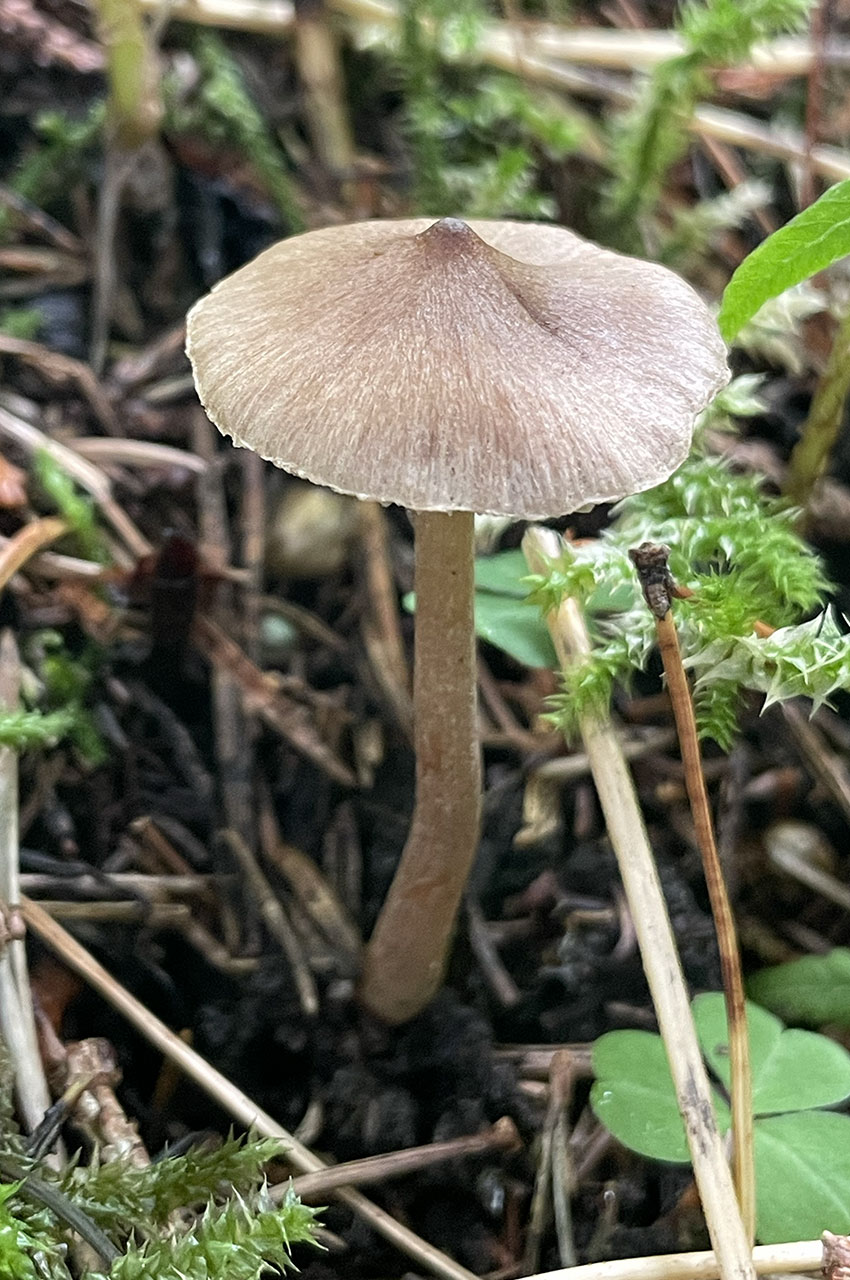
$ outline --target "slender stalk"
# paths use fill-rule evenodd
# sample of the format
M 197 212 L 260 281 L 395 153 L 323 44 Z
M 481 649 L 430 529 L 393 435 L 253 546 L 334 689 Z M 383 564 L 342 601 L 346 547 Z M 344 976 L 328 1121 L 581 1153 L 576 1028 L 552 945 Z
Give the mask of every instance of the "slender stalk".
M 411 828 L 398 868 L 365 953 L 360 995 L 367 1009 L 386 1022 L 397 1024 L 412 1018 L 427 1005 L 442 981 L 461 897 L 476 853 L 480 826 L 481 766 L 477 727 L 477 690 L 473 616 L 474 518 L 470 512 L 416 514 L 416 624 L 414 680 L 416 771 L 416 802 Z
M 284 1146 L 287 1161 L 301 1173 L 313 1173 L 325 1168 L 324 1162 L 183 1041 L 105 970 L 93 956 L 36 903 L 24 897 L 21 902 L 21 913 L 28 927 L 75 972 L 97 991 L 145 1037 L 240 1124 L 261 1136 L 279 1138 Z M 472 1273 L 399 1222 L 389 1213 L 352 1188 L 344 1187 L 331 1192 L 335 1198 L 343 1202 L 393 1245 L 410 1256 L 419 1267 L 445 1280 L 476 1280 Z
M 850 389 L 850 310 L 847 311 L 835 335 L 826 368 L 819 382 L 799 440 L 791 455 L 785 489 L 789 497 L 803 508 L 807 505 L 813 488 L 823 472 L 842 426 L 844 406 Z
M 611 843 L 616 855 L 687 1136 L 695 1177 L 706 1221 L 723 1280 L 751 1280 L 754 1274 L 749 1243 L 744 1229 L 711 1100 L 712 1093 L 692 1019 L 689 998 L 655 864 L 632 780 L 613 727 L 609 719 L 587 714 L 581 718 L 581 732 Z M 590 653 L 590 642 L 581 612 L 574 600 L 567 599 L 546 618 L 560 664 L 565 667 Z M 527 532 L 522 546 L 532 572 L 544 573 L 562 549 L 559 537 L 550 530 L 534 528 Z
M 344 80 L 337 40 L 323 0 L 294 0 L 294 34 L 293 50 L 302 90 L 304 111 L 313 147 L 326 176 L 331 178 L 336 189 L 351 197 L 355 149 L 347 108 Z
M 733 1163 L 741 1215 L 751 1244 L 755 1233 L 755 1180 L 751 1074 L 743 977 L 734 921 L 715 839 L 710 806 L 702 766 L 698 734 L 690 690 L 683 664 L 671 608 L 671 595 L 676 590 L 667 565 L 667 548 L 648 543 L 629 552 L 637 570 L 647 603 L 656 620 L 657 636 L 680 745 L 686 785 L 717 933 L 729 1033 L 731 1084 Z
M 314 1203 L 339 1187 L 373 1185 L 464 1156 L 483 1154 L 498 1150 L 516 1151 L 522 1149 L 522 1141 L 514 1123 L 507 1117 L 502 1117 L 488 1129 L 479 1133 L 347 1162 L 312 1173 L 303 1174 L 286 1183 L 280 1183 L 270 1189 L 271 1198 L 279 1202 L 287 1195 L 290 1186 L 301 1199 Z
M 24 939 L 16 934 L 14 926 L 20 894 L 19 867 L 19 776 L 17 751 L 7 747 L 0 750 L 0 909 L 7 903 L 10 915 L 3 923 L 12 936 L 0 943 L 0 1033 L 10 1052 L 21 1115 L 28 1132 L 35 1131 L 50 1105 L 50 1096 L 39 1051 Z M 18 708 L 22 670 L 16 642 L 11 631 L 4 630 L 0 639 L 0 710 L 10 712 Z M 35 526 L 51 523 L 51 517 L 25 527 L 24 533 Z M 53 519 L 52 524 L 64 530 L 63 522 Z
M 555 1270 L 533 1276 L 528 1280 L 715 1280 L 722 1275 L 721 1265 L 715 1253 L 708 1251 L 659 1255 L 592 1263 L 572 1268 Z M 824 1245 L 821 1239 L 761 1246 L 757 1246 L 753 1251 L 753 1264 L 756 1275 L 775 1274 L 795 1274 L 803 1272 L 820 1272 L 824 1256 Z

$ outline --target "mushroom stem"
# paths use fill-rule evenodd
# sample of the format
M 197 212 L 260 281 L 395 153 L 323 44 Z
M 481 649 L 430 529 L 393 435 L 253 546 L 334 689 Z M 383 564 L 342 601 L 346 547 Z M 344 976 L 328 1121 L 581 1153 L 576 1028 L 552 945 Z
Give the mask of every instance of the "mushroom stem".
M 473 613 L 474 589 L 474 516 L 467 512 L 416 513 L 416 624 L 414 678 L 416 798 L 411 828 L 400 862 L 365 953 L 360 995 L 363 1004 L 382 1021 L 397 1025 L 413 1017 L 426 1006 L 442 982 L 460 901 L 476 853 L 480 826 L 481 761 L 478 741 L 476 665 Z

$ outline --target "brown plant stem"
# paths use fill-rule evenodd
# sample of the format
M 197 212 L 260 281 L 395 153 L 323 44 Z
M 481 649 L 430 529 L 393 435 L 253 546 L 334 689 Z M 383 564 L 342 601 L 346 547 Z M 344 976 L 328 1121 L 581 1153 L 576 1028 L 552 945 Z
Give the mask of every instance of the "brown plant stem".
M 529 1280 L 715 1280 L 723 1274 L 721 1264 L 715 1252 L 698 1252 L 666 1254 L 591 1263 L 572 1268 L 555 1270 L 533 1276 Z M 795 1274 L 803 1272 L 819 1272 L 824 1258 L 824 1245 L 820 1239 L 762 1246 L 757 1246 L 753 1251 L 753 1265 L 756 1274 Z
M 21 902 L 21 913 L 27 925 L 64 963 L 81 976 L 133 1025 L 153 1045 L 231 1115 L 240 1124 L 261 1136 L 279 1138 L 285 1146 L 287 1161 L 301 1173 L 314 1173 L 326 1167 L 322 1160 L 184 1042 L 103 968 L 87 950 L 34 902 L 24 897 Z M 417 1266 L 445 1280 L 476 1280 L 471 1272 L 416 1234 L 353 1188 L 343 1187 L 331 1193 L 360 1216 L 378 1233 L 412 1258 Z
M 480 824 L 481 768 L 477 726 L 476 656 L 473 618 L 474 516 L 466 512 L 416 514 L 416 618 L 414 680 L 416 800 L 410 832 L 397 870 L 366 951 L 359 995 L 370 1012 L 388 1023 L 399 1024 L 415 1016 L 428 1004 L 442 981 L 461 897 L 476 853 Z
M 65 521 L 58 517 L 49 516 L 36 519 L 23 526 L 6 542 L 0 554 L 0 591 L 32 556 L 45 546 L 61 537 L 67 532 L 69 527 Z
M 709 801 L 702 766 L 698 734 L 689 684 L 683 664 L 670 602 L 676 589 L 667 565 L 668 548 L 646 543 L 630 552 L 648 605 L 656 620 L 657 636 L 680 745 L 686 785 L 717 934 L 728 1024 L 731 1072 L 731 1100 L 735 1182 L 741 1214 L 751 1245 L 755 1230 L 755 1183 L 751 1075 L 744 989 L 735 925 L 716 844 Z
M 302 1200 L 313 1203 L 340 1187 L 373 1185 L 464 1156 L 477 1155 L 499 1150 L 516 1151 L 522 1148 L 522 1141 L 512 1119 L 503 1116 L 484 1132 L 352 1161 L 316 1172 L 301 1175 L 288 1182 L 278 1184 L 270 1190 L 271 1198 L 277 1202 L 285 1198 L 290 1186 Z
M 324 0 L 294 0 L 293 52 L 301 84 L 304 112 L 310 137 L 319 163 L 325 175 L 342 194 L 344 204 L 350 205 L 355 149 L 346 101 L 345 87 L 337 39 Z
M 791 455 L 785 487 L 786 495 L 805 509 L 814 487 L 825 469 L 841 428 L 844 408 L 850 388 L 850 309 L 836 331 L 826 368 L 815 391 L 808 417 L 803 426 L 800 438 Z
M 580 727 L 590 767 L 627 898 L 683 1121 L 705 1218 L 722 1280 L 751 1280 L 754 1274 L 750 1246 L 742 1223 L 729 1170 L 711 1102 L 712 1092 L 694 1028 L 688 995 L 663 894 L 632 779 L 610 717 L 588 713 L 581 717 Z M 562 668 L 587 658 L 592 648 L 581 611 L 574 600 L 567 598 L 545 618 Z M 560 538 L 552 530 L 534 527 L 527 531 L 522 547 L 531 571 L 545 574 L 563 550 Z

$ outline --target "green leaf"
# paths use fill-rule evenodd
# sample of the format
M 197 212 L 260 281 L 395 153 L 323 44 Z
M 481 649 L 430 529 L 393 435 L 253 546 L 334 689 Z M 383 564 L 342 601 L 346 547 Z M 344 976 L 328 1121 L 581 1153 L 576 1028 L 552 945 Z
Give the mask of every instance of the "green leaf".
M 557 668 L 557 659 L 548 630 L 537 608 L 528 601 L 530 577 L 528 566 L 521 550 L 517 549 L 477 558 L 475 566 L 476 599 L 475 612 L 477 634 L 521 663 L 531 667 Z M 581 565 L 590 581 L 591 589 L 585 602 L 585 611 L 590 616 L 624 611 L 634 604 L 638 587 L 631 580 L 616 583 L 602 582 L 594 586 L 591 565 Z M 557 570 L 553 569 L 552 582 L 557 585 Z
M 528 589 L 522 580 L 528 576 L 529 571 L 522 549 L 515 549 L 476 558 L 475 565 L 475 589 L 523 599 L 528 595 Z
M 686 1163 L 690 1158 L 663 1043 L 659 1036 L 644 1031 L 616 1031 L 605 1034 L 593 1044 L 592 1059 L 596 1080 L 591 1090 L 591 1105 L 598 1119 L 626 1146 L 640 1154 L 664 1161 Z M 718 1122 L 724 1132 L 730 1124 L 727 1105 L 717 1098 Z
M 753 1082 L 753 1111 L 758 1116 L 830 1106 L 850 1096 L 850 1055 L 839 1045 L 825 1037 L 811 1032 L 784 1028 L 782 1023 L 770 1013 L 748 1002 L 747 1015 Z M 698 1036 L 708 1064 L 728 1090 L 730 1079 L 730 1065 L 724 997 L 716 992 L 696 997 L 692 1005 Z
M 841 1234 L 850 1231 L 850 1116 L 817 1109 L 842 1100 L 850 1089 L 850 1056 L 839 1045 L 813 1033 L 788 1029 L 767 1011 L 748 1004 L 756 1117 L 754 1125 L 757 1186 L 757 1233 L 760 1240 L 770 1243 L 817 1237 L 825 1228 Z M 591 1103 L 597 1116 L 622 1143 L 637 1152 L 659 1160 L 684 1161 L 689 1157 L 661 1037 L 644 1032 L 627 1031 L 605 1034 L 593 1047 L 593 1063 L 597 1078 L 591 1090 Z M 729 1067 L 725 1012 L 722 994 L 698 996 L 692 1005 L 699 1038 L 710 1067 L 722 1081 L 728 1083 Z M 719 1098 L 714 1099 L 721 1132 L 729 1128 L 729 1110 Z
M 552 668 L 558 664 L 550 635 L 537 610 L 523 600 L 480 590 L 475 597 L 475 623 L 477 634 L 483 639 L 495 645 L 524 665 L 535 668 Z
M 798 960 L 766 969 L 754 975 L 748 983 L 748 993 L 756 1000 L 788 1021 L 817 1026 L 830 1022 L 850 1027 L 850 948 L 835 948 L 825 955 L 804 957 Z
M 718 321 L 724 339 L 731 341 L 746 322 L 752 318 L 764 303 L 814 275 L 850 253 L 850 178 L 831 187 L 815 202 L 770 236 L 745 258 L 733 275 L 723 295 Z
M 476 582 L 481 577 L 485 582 L 496 584 L 504 581 L 505 590 L 480 589 L 476 591 L 474 604 L 476 634 L 482 639 L 501 649 L 516 661 L 528 667 L 553 669 L 558 664 L 549 632 L 538 611 L 526 602 L 527 589 L 518 586 L 519 578 L 501 565 L 481 570 L 479 566 L 489 565 L 501 557 L 497 556 L 476 562 Z M 406 593 L 402 602 L 404 609 L 415 613 L 415 593 Z M 523 573 L 528 571 L 522 558 Z
M 760 1119 L 755 1126 L 755 1146 L 758 1237 L 764 1244 L 818 1238 L 825 1229 L 840 1234 L 850 1233 L 850 1116 L 815 1110 Z

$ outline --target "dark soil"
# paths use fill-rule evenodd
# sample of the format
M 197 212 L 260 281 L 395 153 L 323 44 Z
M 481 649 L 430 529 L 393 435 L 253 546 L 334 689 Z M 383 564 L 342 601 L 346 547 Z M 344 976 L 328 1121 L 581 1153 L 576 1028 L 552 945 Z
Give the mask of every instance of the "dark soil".
M 214 441 L 214 482 L 206 498 L 186 468 L 111 467 L 117 500 L 155 549 L 138 567 L 115 566 L 101 601 L 84 587 L 76 594 L 40 577 L 19 577 L 0 602 L 0 624 L 13 629 L 29 664 L 39 665 L 34 638 L 49 627 L 93 674 L 84 699 L 106 753 L 96 764 L 73 744 L 23 758 L 21 872 L 43 876 L 40 896 L 85 900 L 133 897 L 109 881 L 116 871 L 221 876 L 210 901 L 197 902 L 199 922 L 257 964 L 249 974 L 226 972 L 186 933 L 135 923 L 74 922 L 72 930 L 121 983 L 283 1124 L 293 1130 L 318 1105 L 310 1145 L 338 1162 L 471 1133 L 508 1115 L 524 1140 L 521 1153 L 460 1159 L 369 1191 L 411 1227 L 477 1273 L 519 1274 L 545 1103 L 545 1079 L 504 1046 L 582 1046 L 613 1027 L 654 1026 L 646 985 L 592 786 L 580 775 L 551 804 L 544 838 L 517 846 L 526 784 L 535 762 L 567 750 L 545 729 L 528 745 L 551 684 L 484 646 L 483 659 L 508 710 L 509 732 L 484 711 L 486 790 L 484 834 L 471 889 L 518 996 L 506 1002 L 476 958 L 464 913 L 445 990 L 413 1024 L 391 1031 L 366 1018 L 355 1002 L 350 959 L 306 922 L 300 936 L 321 997 L 319 1015 L 304 1014 L 288 962 L 266 929 L 220 833 L 248 814 L 243 836 L 258 850 L 257 813 L 271 812 L 283 839 L 307 854 L 366 938 L 401 851 L 412 803 L 413 760 L 364 645 L 362 622 L 370 606 L 361 541 L 350 537 L 335 568 L 296 578 L 265 560 L 255 585 L 305 614 L 277 653 L 226 567 L 249 564 L 251 530 L 242 524 L 257 481 L 228 445 Z M 248 160 L 205 136 L 166 128 L 123 195 L 114 246 L 117 291 L 109 354 L 102 380 L 118 435 L 196 450 L 203 431 L 178 331 L 187 307 L 205 288 L 288 231 Z M 824 792 L 777 708 L 759 718 L 755 707 L 744 713 L 742 741 L 728 760 L 709 749 L 706 762 L 748 967 L 848 940 L 846 917 L 771 869 L 765 841 L 774 823 L 791 817 L 813 825 L 840 851 L 846 848 L 846 817 Z M 78 240 L 78 254 L 62 247 L 26 205 L 5 233 L 0 298 L 9 309 L 38 306 L 37 355 L 3 354 L 3 404 L 58 438 L 107 434 L 108 427 L 74 378 L 57 377 L 42 353 L 59 352 L 85 363 L 90 349 L 97 190 L 106 179 L 102 145 L 97 140 L 35 202 Z M 570 1117 L 578 1132 L 575 1231 L 580 1260 L 657 1252 L 702 1241 L 685 1171 L 655 1168 L 610 1144 L 595 1147 L 584 1077 L 577 1084 Z M 0 2 L 0 175 L 8 184 L 37 145 L 36 116 L 62 108 L 78 121 L 104 93 L 103 67 L 73 68 L 96 45 L 86 9 L 70 0 L 50 0 L 26 10 L 44 24 L 39 45 L 8 0 Z M 35 988 L 62 1038 L 102 1035 L 114 1042 L 123 1071 L 122 1100 L 151 1150 L 230 1123 L 197 1089 L 179 1080 L 163 1089 L 161 1057 L 33 943 Z M 695 992 L 721 986 L 714 934 L 674 745 L 644 753 L 635 770 L 688 980 Z M 196 645 L 192 625 L 199 610 L 211 616 L 265 668 L 281 672 L 283 690 L 307 718 L 307 735 L 360 777 L 348 788 L 298 745 L 244 710 L 237 677 L 233 721 L 239 749 L 228 758 L 221 733 L 223 669 Z M 269 128 L 295 133 L 307 155 L 293 179 L 310 225 L 341 219 L 344 209 L 309 147 L 289 51 L 273 38 L 232 35 L 228 39 Z M 377 54 L 345 51 L 358 147 L 380 162 L 367 186 L 374 213 L 405 212 L 410 183 L 396 84 Z M 305 1276 L 400 1276 L 409 1266 L 345 1209 L 332 1203 L 322 1219 L 344 1242 L 345 1253 L 298 1258 Z M 801 374 L 770 373 L 769 410 L 751 435 L 782 466 L 810 401 L 814 363 Z M 656 671 L 617 705 L 624 725 L 670 724 Z M 389 511 L 387 523 L 398 602 L 411 585 L 412 538 L 404 512 Z M 850 581 L 847 529 L 831 523 L 817 532 L 845 604 Z M 165 35 L 166 58 L 191 78 L 188 34 L 176 23 Z M 846 754 L 849 732 L 843 707 L 816 720 L 817 731 Z M 265 468 L 261 482 L 272 514 L 296 483 Z M 549 177 L 555 190 L 592 181 L 578 160 Z M 10 250 L 47 247 L 55 258 L 18 271 Z M 290 885 L 265 861 L 264 867 L 294 918 L 301 910 Z M 559 1265 L 552 1232 L 540 1249 L 539 1270 Z M 850 483 L 850 443 L 835 458 L 836 481 Z M 22 512 L 0 510 L 0 533 L 14 534 Z M 33 460 L 3 443 L 8 459 L 31 473 Z M 596 511 L 574 527 L 591 534 L 607 517 Z M 413 625 L 399 607 L 400 628 L 409 646 Z M 51 510 L 30 478 L 30 502 Z M 56 52 L 46 33 L 71 42 Z

